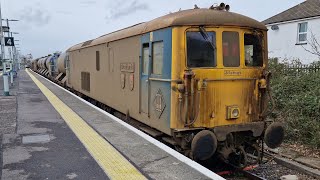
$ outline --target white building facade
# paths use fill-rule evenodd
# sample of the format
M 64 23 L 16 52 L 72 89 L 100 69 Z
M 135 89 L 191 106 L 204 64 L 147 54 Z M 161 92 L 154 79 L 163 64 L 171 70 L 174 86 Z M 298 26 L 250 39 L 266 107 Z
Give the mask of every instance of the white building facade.
M 320 49 L 320 0 L 308 0 L 290 9 L 263 21 L 266 25 L 269 30 L 268 33 L 268 44 L 269 58 L 279 58 L 279 60 L 286 60 L 290 61 L 295 60 L 300 60 L 303 64 L 307 64 L 311 63 L 315 61 L 319 61 L 319 55 L 312 54 L 314 51 L 311 45 L 316 43 L 311 39 L 315 38 L 319 44 L 317 45 Z

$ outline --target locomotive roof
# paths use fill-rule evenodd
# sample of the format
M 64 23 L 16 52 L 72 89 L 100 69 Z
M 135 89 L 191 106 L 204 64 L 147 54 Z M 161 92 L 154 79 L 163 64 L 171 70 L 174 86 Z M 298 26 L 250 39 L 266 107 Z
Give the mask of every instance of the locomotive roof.
M 224 26 L 238 26 L 252 28 L 256 29 L 267 30 L 265 25 L 251 18 L 236 13 L 219 10 L 205 9 L 192 9 L 188 10 L 184 10 L 169 14 L 155 19 L 148 22 L 141 23 L 107 34 L 99 37 L 95 39 L 80 43 L 69 48 L 68 51 L 71 51 L 109 42 L 133 36 L 146 33 L 152 31 L 169 27 L 177 26 L 196 25 Z

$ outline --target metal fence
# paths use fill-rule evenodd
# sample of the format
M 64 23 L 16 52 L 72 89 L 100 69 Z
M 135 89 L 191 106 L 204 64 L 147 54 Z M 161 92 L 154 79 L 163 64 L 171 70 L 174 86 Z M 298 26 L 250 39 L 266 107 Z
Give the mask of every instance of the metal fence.
M 320 65 L 306 65 L 300 64 L 298 65 L 285 65 L 284 70 L 283 68 L 284 73 L 290 75 L 288 74 L 296 75 L 312 73 L 319 72 L 320 74 Z

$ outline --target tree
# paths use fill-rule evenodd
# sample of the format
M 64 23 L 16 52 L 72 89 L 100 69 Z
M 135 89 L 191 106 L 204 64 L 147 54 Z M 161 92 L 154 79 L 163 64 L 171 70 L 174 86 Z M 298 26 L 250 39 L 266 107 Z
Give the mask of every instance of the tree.
M 307 41 L 310 47 L 308 47 L 308 48 L 303 45 L 301 46 L 305 49 L 304 50 L 314 55 L 318 56 L 319 60 L 320 58 L 320 45 L 319 41 L 316 37 L 314 33 L 311 30 L 311 34 L 310 38 Z

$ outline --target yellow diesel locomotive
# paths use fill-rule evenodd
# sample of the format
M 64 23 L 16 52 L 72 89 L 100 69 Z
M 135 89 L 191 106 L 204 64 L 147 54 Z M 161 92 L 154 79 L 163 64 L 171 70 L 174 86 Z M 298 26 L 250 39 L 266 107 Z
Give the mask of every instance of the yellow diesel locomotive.
M 58 66 L 66 69 L 58 75 L 65 80 L 65 86 L 93 101 L 110 111 L 112 109 L 142 123 L 138 128 L 173 145 L 178 150 L 196 160 L 205 160 L 214 155 L 218 155 L 226 160 L 237 157 L 240 164 L 245 164 L 245 155 L 247 151 L 258 150 L 257 145 L 265 143 L 272 148 L 278 147 L 282 142 L 284 134 L 283 127 L 277 123 L 267 123 L 266 118 L 270 93 L 269 84 L 267 40 L 267 30 L 265 26 L 257 21 L 242 15 L 230 12 L 229 7 L 222 4 L 218 6 L 213 6 L 207 9 L 198 8 L 176 12 L 105 35 L 73 46 L 67 50 L 67 54 L 62 61 L 58 61 Z M 37 67 L 38 72 L 44 71 Z

